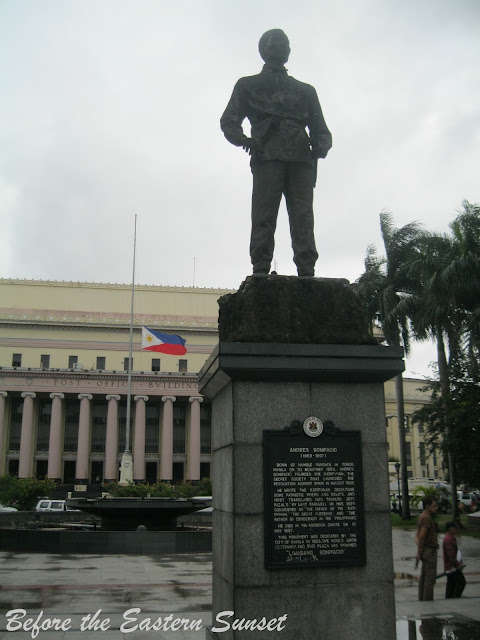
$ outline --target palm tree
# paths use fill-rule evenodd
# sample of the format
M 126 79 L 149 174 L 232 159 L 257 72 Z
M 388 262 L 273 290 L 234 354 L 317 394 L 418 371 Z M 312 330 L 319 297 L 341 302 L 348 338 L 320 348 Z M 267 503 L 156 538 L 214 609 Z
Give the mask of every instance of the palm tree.
M 356 281 L 363 302 L 365 313 L 372 323 L 376 317 L 381 324 L 385 341 L 392 346 L 403 346 L 407 356 L 410 349 L 410 318 L 406 315 L 399 315 L 396 311 L 400 302 L 404 299 L 411 299 L 416 286 L 410 274 L 410 265 L 417 257 L 419 240 L 423 233 L 420 226 L 414 222 L 397 229 L 393 226 L 391 214 L 384 211 L 380 213 L 380 226 L 386 254 L 384 258 L 377 258 L 373 245 L 368 247 L 365 262 L 365 273 Z M 402 475 L 402 492 L 403 496 L 402 515 L 403 519 L 410 519 L 410 513 L 406 445 L 403 382 L 403 377 L 401 373 L 395 379 L 395 383 L 400 452 L 400 460 Z
M 378 258 L 374 244 L 367 247 L 366 257 L 364 261 L 365 272 L 356 281 L 357 288 L 360 294 L 365 315 L 369 321 L 369 330 L 373 338 L 374 332 L 374 326 L 379 314 L 379 305 L 380 293 L 386 286 L 386 276 L 384 272 L 385 258 Z
M 416 340 L 432 339 L 436 342 L 439 381 L 444 407 L 443 415 L 447 443 L 450 436 L 450 427 L 448 423 L 447 404 L 450 388 L 450 370 L 467 357 L 471 370 L 479 371 L 480 335 L 480 206 L 463 201 L 463 209 L 450 225 L 451 235 L 426 234 L 415 222 L 395 230 L 389 213 L 380 213 L 380 223 L 387 257 L 379 260 L 370 246 L 365 263 L 365 272 L 357 282 L 364 299 L 365 311 L 371 319 L 373 307 L 378 306 L 378 315 L 388 344 L 403 346 L 408 356 L 411 332 Z M 408 495 L 407 483 L 403 405 L 403 380 L 399 375 L 396 380 L 397 408 L 404 494 Z M 449 448 L 448 459 L 454 517 L 458 518 L 458 505 L 456 489 L 456 473 L 454 459 Z
M 439 275 L 440 285 L 452 308 L 462 312 L 463 330 L 463 335 L 466 339 L 466 345 L 470 354 L 478 353 L 480 342 L 480 208 L 478 204 L 473 205 L 465 200 L 462 204 L 463 209 L 450 225 L 451 233 L 451 243 L 448 255 L 448 261 Z
M 450 225 L 451 235 L 424 234 L 420 241 L 420 252 L 410 266 L 410 275 L 417 284 L 417 291 L 408 302 L 402 301 L 395 313 L 411 318 L 416 340 L 433 338 L 437 346 L 437 361 L 441 395 L 444 407 L 443 416 L 447 443 L 451 435 L 446 402 L 450 392 L 450 370 L 464 358 L 466 348 L 472 365 L 478 368 L 478 357 L 480 341 L 480 207 L 463 201 L 463 209 Z M 448 461 L 454 518 L 458 519 L 459 514 L 456 487 L 456 470 L 452 452 L 449 448 Z
M 412 491 L 412 498 L 411 502 L 414 507 L 418 507 L 419 503 L 423 501 L 424 497 L 431 496 L 436 500 L 439 505 L 439 511 L 440 509 L 440 503 L 445 494 L 448 494 L 448 490 L 444 487 L 436 487 L 424 485 L 417 485 Z

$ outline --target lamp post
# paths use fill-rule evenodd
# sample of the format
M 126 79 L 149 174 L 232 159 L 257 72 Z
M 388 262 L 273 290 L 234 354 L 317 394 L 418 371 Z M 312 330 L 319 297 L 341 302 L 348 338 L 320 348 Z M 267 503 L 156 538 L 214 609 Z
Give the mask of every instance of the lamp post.
M 401 517 L 402 513 L 402 504 L 400 488 L 400 479 L 399 475 L 400 469 L 401 466 L 399 462 L 396 462 L 394 466 L 397 474 L 398 495 L 398 504 L 399 514 Z

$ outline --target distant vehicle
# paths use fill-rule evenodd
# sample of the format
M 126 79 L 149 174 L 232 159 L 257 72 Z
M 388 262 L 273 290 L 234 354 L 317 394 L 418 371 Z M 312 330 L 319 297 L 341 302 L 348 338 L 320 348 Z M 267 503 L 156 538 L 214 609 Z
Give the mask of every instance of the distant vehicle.
M 1 503 L 0 506 L 0 512 L 16 512 L 19 510 L 15 508 L 14 507 L 4 506 Z
M 479 499 L 478 495 L 474 492 L 469 492 L 459 491 L 457 492 L 458 498 L 458 502 L 464 505 L 465 512 L 471 512 L 476 511 L 478 507 Z
M 191 498 L 191 501 L 195 503 L 203 503 L 205 504 L 205 508 L 198 511 L 195 513 L 200 514 L 213 513 L 213 507 L 211 506 L 212 502 L 212 496 L 196 496 Z
M 37 504 L 35 508 L 36 512 L 73 512 L 77 512 L 80 510 L 69 507 L 65 504 L 65 500 L 59 500 L 41 499 Z

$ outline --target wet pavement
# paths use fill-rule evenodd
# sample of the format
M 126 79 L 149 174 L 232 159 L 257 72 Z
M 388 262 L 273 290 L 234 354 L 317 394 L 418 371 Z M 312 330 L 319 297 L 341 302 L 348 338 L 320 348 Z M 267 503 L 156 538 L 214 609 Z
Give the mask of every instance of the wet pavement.
M 194 640 L 205 639 L 205 627 L 211 623 L 211 554 L 161 555 L 34 554 L 0 551 L 0 640 L 22 640 L 36 636 L 40 640 L 87 640 L 99 638 L 103 640 Z M 437 580 L 434 602 L 419 602 L 417 598 L 417 580 L 420 569 L 414 570 L 414 531 L 393 531 L 397 628 L 397 640 L 478 640 L 480 636 L 480 539 L 459 539 L 466 567 L 464 574 L 468 583 L 461 599 L 445 600 L 446 578 Z M 439 556 L 439 574 L 443 568 Z
M 438 618 L 431 618 L 414 619 L 397 621 L 397 640 L 478 640 L 480 637 L 480 622 L 474 621 L 457 616 L 446 616 Z
M 464 593 L 460 599 L 445 599 L 446 577 L 437 579 L 434 591 L 434 600 L 430 602 L 418 602 L 418 576 L 421 570 L 414 568 L 415 556 L 414 531 L 403 531 L 395 530 L 393 534 L 396 612 L 397 616 L 397 640 L 480 640 L 480 539 L 457 536 L 465 566 L 464 573 L 467 583 Z M 438 573 L 443 572 L 443 562 L 440 547 L 438 559 Z M 443 534 L 439 538 L 441 547 Z

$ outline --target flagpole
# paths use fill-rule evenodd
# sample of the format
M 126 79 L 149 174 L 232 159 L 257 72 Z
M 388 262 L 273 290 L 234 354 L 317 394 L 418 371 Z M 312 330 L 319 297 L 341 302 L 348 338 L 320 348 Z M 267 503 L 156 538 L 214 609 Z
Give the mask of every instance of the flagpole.
M 132 372 L 133 346 L 133 322 L 134 314 L 135 274 L 136 252 L 136 238 L 137 214 L 135 214 L 134 233 L 133 262 L 131 297 L 130 329 L 129 334 L 129 354 L 128 367 L 127 390 L 126 427 L 125 450 L 122 456 L 120 471 L 120 479 L 119 484 L 128 484 L 133 482 L 133 460 L 130 449 L 130 431 L 131 409 L 131 394 Z

